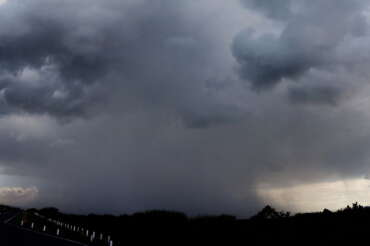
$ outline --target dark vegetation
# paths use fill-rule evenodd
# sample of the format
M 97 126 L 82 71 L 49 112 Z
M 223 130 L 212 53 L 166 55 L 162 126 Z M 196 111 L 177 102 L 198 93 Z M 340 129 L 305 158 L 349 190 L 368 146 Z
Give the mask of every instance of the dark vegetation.
M 248 219 L 238 219 L 231 215 L 188 217 L 184 213 L 165 211 L 150 211 L 128 215 L 115 216 L 111 215 L 99 215 L 93 214 L 85 215 L 63 214 L 55 208 L 45 208 L 40 210 L 32 209 L 25 211 L 29 214 L 38 213 L 49 218 L 88 228 L 99 233 L 109 234 L 119 245 L 123 245 L 127 242 L 134 242 L 139 243 L 146 242 L 168 244 L 217 243 L 238 244 L 242 243 L 246 244 L 285 243 L 301 245 L 307 243 L 342 243 L 346 242 L 351 245 L 358 241 L 370 241 L 370 207 L 364 207 L 356 203 L 343 209 L 333 212 L 325 208 L 322 212 L 310 213 L 304 213 L 292 215 L 288 212 L 280 212 L 271 207 L 267 206 L 257 214 Z

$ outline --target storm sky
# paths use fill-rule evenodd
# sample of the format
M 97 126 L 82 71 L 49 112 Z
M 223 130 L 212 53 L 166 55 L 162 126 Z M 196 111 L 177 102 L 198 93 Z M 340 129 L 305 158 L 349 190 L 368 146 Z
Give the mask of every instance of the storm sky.
M 198 0 L 7 0 L 0 3 L 0 202 L 21 206 L 54 206 L 68 212 L 129 213 L 150 209 L 179 210 L 193 215 L 227 213 L 248 217 L 266 204 L 285 210 L 308 211 L 339 208 L 356 201 L 366 205 L 370 204 L 370 0 Z

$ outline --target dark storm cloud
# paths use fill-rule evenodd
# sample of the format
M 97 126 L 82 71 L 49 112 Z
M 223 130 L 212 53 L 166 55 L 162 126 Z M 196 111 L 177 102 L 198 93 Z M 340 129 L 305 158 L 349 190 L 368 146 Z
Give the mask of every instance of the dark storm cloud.
M 7 25 L 11 22 L 18 24 L 22 30 L 13 30 L 5 28 L 0 33 L 0 65 L 2 77 L 0 84 L 3 99 L 2 108 L 10 107 L 15 110 L 20 110 L 33 113 L 48 113 L 60 117 L 83 114 L 88 96 L 84 95 L 86 84 L 91 84 L 101 77 L 108 63 L 105 63 L 103 56 L 92 53 L 79 54 L 70 47 L 74 44 L 67 44 L 63 41 L 71 34 L 67 27 L 63 27 L 62 20 L 56 21 L 47 16 L 37 14 L 36 10 L 32 8 L 32 2 L 26 3 L 15 1 L 0 9 L 3 13 L 10 10 L 14 5 L 26 9 L 26 13 L 16 9 L 10 19 L 6 14 L 1 15 L 2 25 Z M 25 72 L 32 72 L 36 78 L 22 77 Z
M 302 74 L 314 64 L 321 62 L 310 55 L 313 53 L 304 54 L 304 51 L 300 50 L 294 50 L 288 47 L 277 38 L 271 35 L 265 35 L 256 39 L 252 38 L 251 33 L 246 32 L 239 35 L 234 41 L 233 48 L 233 52 L 240 65 L 240 73 L 241 77 L 250 81 L 254 89 L 260 89 L 271 88 L 284 78 L 295 78 Z
M 168 105 L 181 115 L 186 113 L 186 121 L 204 122 L 200 125 L 208 125 L 207 121 L 227 122 L 230 114 L 223 117 L 223 111 L 206 105 L 211 112 L 194 112 L 194 120 L 190 119 L 193 113 L 189 94 L 199 101 L 204 96 L 196 92 L 202 89 L 209 75 L 201 68 L 213 57 L 202 55 L 212 49 L 212 41 L 208 42 L 206 34 L 202 27 L 194 28 L 183 19 L 181 6 L 176 6 L 168 1 L 159 1 L 151 6 L 152 11 L 146 10 L 146 3 L 136 3 L 112 1 L 106 4 L 96 1 L 91 4 L 85 1 L 74 3 L 67 1 L 62 3 L 38 0 L 25 2 L 16 0 L 7 2 L 1 9 L 1 25 L 5 26 L 0 33 L 0 72 L 6 77 L 1 81 L 5 106 L 33 113 L 46 113 L 60 117 L 84 115 L 96 101 L 108 96 L 104 94 L 105 88 L 114 88 L 133 95 L 137 98 L 121 99 L 122 103 L 129 104 L 134 100 L 150 105 Z M 28 77 L 19 82 L 23 70 L 31 70 L 39 77 L 32 81 Z M 217 97 L 208 96 L 215 104 L 219 104 Z M 77 10 L 82 8 L 86 10 L 84 15 Z M 9 22 L 18 28 L 13 29 L 9 28 Z M 8 82 L 8 76 L 12 76 L 12 82 Z M 37 82 L 36 86 L 24 86 Z M 189 123 L 189 127 L 199 125 Z M 233 105 L 221 105 L 229 108 Z M 76 9 L 70 6 L 76 4 Z M 173 101 L 175 96 L 178 102 Z M 11 11 L 11 15 L 5 13 Z
M 197 132 L 236 123 L 243 117 L 241 108 L 234 97 L 217 87 L 222 80 L 231 93 L 238 82 L 227 72 L 230 65 L 219 59 L 221 52 L 229 52 L 229 46 L 219 47 L 225 41 L 212 38 L 215 30 L 210 30 L 205 17 L 198 21 L 188 14 L 198 5 L 164 0 L 154 2 L 144 1 L 45 1 L 41 0 L 23 1 L 11 0 L 0 7 L 0 81 L 2 122 L 4 137 L 1 142 L 0 161 L 6 174 L 35 176 L 43 180 L 44 186 L 40 187 L 40 205 L 49 204 L 72 210 L 111 212 L 123 212 L 157 208 L 176 209 L 192 213 L 227 212 L 249 210 L 259 202 L 251 189 L 245 189 L 243 198 L 250 196 L 250 205 L 245 209 L 242 204 L 238 205 L 239 198 L 233 198 L 219 173 L 214 177 L 202 163 L 208 162 L 203 154 L 194 154 L 193 140 Z M 66 125 L 59 122 L 66 117 L 71 118 Z M 192 134 L 181 133 L 185 129 L 194 130 Z M 64 179 L 71 176 L 69 183 Z
M 268 17 L 281 19 L 284 26 L 281 33 L 257 35 L 252 31 L 241 32 L 235 39 L 232 47 L 233 53 L 239 64 L 239 71 L 242 78 L 249 81 L 255 89 L 271 88 L 283 80 L 296 80 L 304 76 L 311 69 L 332 69 L 344 65 L 345 61 L 336 54 L 342 49 L 351 49 L 351 47 L 342 47 L 343 43 L 354 41 L 359 37 L 367 34 L 368 26 L 362 12 L 367 1 L 297 1 L 295 8 L 293 2 L 284 0 L 275 3 L 264 1 L 245 1 L 256 8 L 267 14 Z M 287 11 L 278 11 L 282 8 Z
M 1 106 L 3 115 L 6 114 L 10 114 L 16 112 L 27 112 L 31 113 L 42 114 L 46 112 L 59 117 L 80 116 L 84 115 L 83 107 L 86 102 L 82 97 L 85 97 L 84 92 L 80 85 L 70 85 L 67 90 L 60 86 L 59 85 L 51 84 L 44 80 L 38 81 L 38 83 L 44 83 L 44 85 L 38 86 L 29 86 L 24 84 L 29 82 L 19 81 L 17 78 L 3 79 L 0 86 L 1 96 Z
M 341 92 L 339 88 L 332 87 L 328 87 L 322 86 L 324 87 L 294 87 L 289 89 L 288 95 L 290 100 L 294 103 L 300 103 L 307 104 L 311 103 L 318 104 L 323 104 L 334 105 L 338 102 L 341 95 Z
M 291 4 L 295 1 L 287 0 L 277 0 L 273 1 L 265 0 L 241 0 L 241 1 L 246 7 L 250 8 L 254 8 L 260 11 L 261 11 L 269 17 L 279 19 L 284 19 L 289 18 L 292 14 Z
M 52 1 L 48 0 L 8 0 L 0 9 L 0 161 L 2 174 L 21 176 L 25 187 L 37 186 L 38 196 L 35 206 L 57 206 L 70 212 L 132 212 L 145 209 L 176 209 L 194 214 L 207 213 L 232 213 L 242 216 L 249 215 L 271 200 L 262 200 L 258 192 L 262 185 L 281 187 L 307 184 L 342 178 L 357 178 L 369 170 L 368 146 L 370 142 L 368 107 L 369 56 L 370 52 L 367 18 L 361 10 L 363 1 L 242 1 L 204 0 L 195 1 L 151 0 L 79 0 Z M 245 88 L 245 79 L 257 90 L 271 88 L 261 93 Z M 25 184 L 28 179 L 39 181 L 35 183 Z M 237 62 L 239 75 L 234 69 Z

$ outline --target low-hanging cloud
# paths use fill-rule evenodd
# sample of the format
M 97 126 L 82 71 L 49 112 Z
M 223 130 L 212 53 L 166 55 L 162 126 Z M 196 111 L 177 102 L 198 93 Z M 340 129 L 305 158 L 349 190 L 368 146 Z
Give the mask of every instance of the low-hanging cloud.
M 213 58 L 201 54 L 214 49 L 203 28 L 190 28 L 190 19 L 184 20 L 186 7 L 176 6 L 164 0 L 150 4 L 153 11 L 146 11 L 148 3 L 127 1 L 122 2 L 112 1 L 104 3 L 97 1 L 67 1 L 63 2 L 36 0 L 26 2 L 15 0 L 6 3 L 1 7 L 0 58 L 0 87 L 3 115 L 15 111 L 39 114 L 49 114 L 59 118 L 90 116 L 94 104 L 108 102 L 112 88 L 124 94 L 120 99 L 123 104 L 141 104 L 145 107 L 168 107 L 179 114 L 189 126 L 207 125 L 213 122 L 228 122 L 231 115 L 226 112 L 229 108 L 237 114 L 238 108 L 232 103 L 220 100 L 215 96 L 205 92 L 205 83 L 211 79 L 218 80 L 217 76 L 202 68 L 203 64 L 211 62 Z M 203 103 L 209 112 L 193 112 L 193 106 L 188 94 Z M 179 102 L 172 103 L 175 96 Z M 14 27 L 9 29 L 9 22 Z M 84 13 L 79 12 L 83 7 Z
M 259 34 L 251 30 L 242 31 L 235 39 L 232 47 L 233 53 L 239 64 L 239 72 L 241 77 L 249 82 L 257 90 L 274 87 L 284 80 L 300 81 L 313 69 L 328 71 L 335 73 L 344 68 L 355 76 L 358 71 L 355 66 L 369 61 L 369 57 L 364 57 L 356 60 L 358 54 L 352 53 L 359 41 L 367 39 L 369 26 L 365 14 L 366 1 L 354 1 L 350 3 L 346 1 L 289 1 L 285 0 L 272 3 L 264 1 L 244 1 L 247 5 L 255 8 L 270 18 L 279 20 L 283 26 L 281 32 Z M 349 59 L 353 59 L 351 64 L 347 64 Z M 334 88 L 337 81 L 332 81 Z

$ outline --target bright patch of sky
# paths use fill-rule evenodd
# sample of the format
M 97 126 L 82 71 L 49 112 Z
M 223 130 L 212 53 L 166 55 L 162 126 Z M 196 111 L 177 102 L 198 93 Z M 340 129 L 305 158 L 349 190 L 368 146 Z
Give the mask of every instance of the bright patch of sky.
M 309 184 L 305 184 L 289 187 L 285 187 L 281 188 L 277 187 L 269 187 L 265 185 L 259 186 L 258 191 L 259 196 L 264 200 L 271 203 L 272 206 L 280 209 L 289 210 L 293 212 L 310 212 L 321 211 L 325 208 L 332 210 L 337 210 L 343 208 L 356 202 L 365 206 L 370 204 L 370 180 L 365 178 L 359 178 L 355 179 L 329 182 L 322 182 Z

